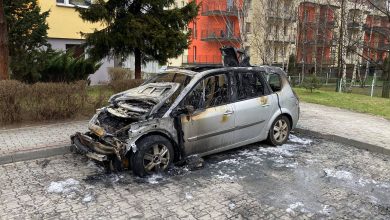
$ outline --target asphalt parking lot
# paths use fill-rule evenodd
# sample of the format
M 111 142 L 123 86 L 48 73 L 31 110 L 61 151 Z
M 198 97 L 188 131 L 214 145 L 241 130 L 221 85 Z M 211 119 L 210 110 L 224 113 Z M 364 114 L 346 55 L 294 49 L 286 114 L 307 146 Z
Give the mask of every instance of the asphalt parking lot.
M 0 219 L 42 218 L 85 219 L 105 219 L 110 218 L 121 219 L 138 218 L 159 219 L 163 218 L 176 219 L 282 219 L 335 218 L 390 219 L 390 156 L 373 153 L 321 139 L 292 136 L 288 144 L 275 148 L 262 144 L 256 144 L 205 158 L 204 167 L 198 170 L 191 170 L 186 167 L 174 167 L 168 174 L 156 175 L 142 179 L 133 176 L 130 171 L 114 174 L 106 174 L 103 169 L 82 156 L 70 154 L 37 160 L 21 162 L 0 166 Z

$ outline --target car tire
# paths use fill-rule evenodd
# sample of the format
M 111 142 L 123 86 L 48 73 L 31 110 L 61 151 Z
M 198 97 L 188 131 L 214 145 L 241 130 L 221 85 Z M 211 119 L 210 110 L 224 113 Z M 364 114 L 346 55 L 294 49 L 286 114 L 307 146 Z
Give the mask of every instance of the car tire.
M 174 152 L 172 144 L 168 139 L 162 136 L 158 135 L 153 135 L 143 138 L 137 142 L 137 151 L 131 156 L 133 173 L 140 177 L 166 171 L 172 163 L 174 158 Z
M 289 137 L 291 125 L 290 124 L 290 120 L 285 116 L 278 116 L 271 125 L 270 129 L 269 130 L 267 141 L 269 145 L 275 146 L 282 145 L 286 143 Z

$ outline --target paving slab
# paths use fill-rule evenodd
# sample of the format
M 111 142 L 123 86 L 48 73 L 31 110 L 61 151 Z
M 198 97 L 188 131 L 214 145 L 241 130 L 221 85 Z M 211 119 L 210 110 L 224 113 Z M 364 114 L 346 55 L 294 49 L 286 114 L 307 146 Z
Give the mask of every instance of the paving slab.
M 28 126 L 19 128 L 5 129 L 0 129 L 0 164 L 31 159 L 35 159 L 50 156 L 61 154 L 65 152 L 69 152 L 70 140 L 70 135 L 74 134 L 77 131 L 87 131 L 87 121 L 75 121 L 71 122 L 59 123 L 35 126 Z
M 360 113 L 338 108 L 308 103 L 301 103 L 301 117 L 298 123 L 298 131 L 323 137 L 355 146 L 361 148 L 376 152 L 390 154 L 390 121 L 381 117 Z

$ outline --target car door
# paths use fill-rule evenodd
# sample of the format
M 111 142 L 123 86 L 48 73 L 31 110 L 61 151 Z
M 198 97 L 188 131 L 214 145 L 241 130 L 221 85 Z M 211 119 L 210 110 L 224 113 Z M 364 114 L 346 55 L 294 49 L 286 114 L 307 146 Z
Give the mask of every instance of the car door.
M 269 88 L 265 80 L 262 72 L 253 70 L 240 70 L 233 73 L 233 88 L 236 95 L 234 104 L 235 118 L 235 124 L 236 128 L 234 134 L 234 139 L 236 143 L 253 140 L 257 141 L 265 138 L 264 136 L 267 132 L 267 125 L 272 113 L 276 111 L 278 107 L 276 95 L 270 93 Z
M 234 113 L 232 104 L 229 103 L 231 99 L 229 90 L 231 90 L 226 73 L 222 73 L 205 77 L 199 81 L 183 100 L 181 104 L 182 106 L 186 106 L 190 105 L 194 107 L 194 113 L 189 115 L 183 115 L 181 118 L 182 128 L 184 136 L 185 155 L 206 153 L 231 144 L 233 140 L 234 120 Z

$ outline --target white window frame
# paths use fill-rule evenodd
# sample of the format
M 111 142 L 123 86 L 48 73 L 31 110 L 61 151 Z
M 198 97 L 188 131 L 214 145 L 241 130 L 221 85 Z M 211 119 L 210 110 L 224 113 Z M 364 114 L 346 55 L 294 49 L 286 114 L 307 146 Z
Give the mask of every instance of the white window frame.
M 82 5 L 78 5 L 70 4 L 70 0 L 64 0 L 64 3 L 58 3 L 56 0 L 56 4 L 57 6 L 70 7 L 77 7 L 75 6 L 79 7 L 84 8 L 89 8 L 89 6 Z M 93 2 L 92 0 L 91 2 Z

